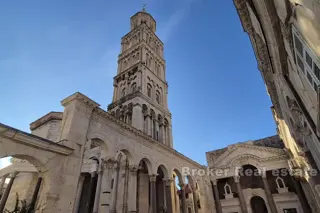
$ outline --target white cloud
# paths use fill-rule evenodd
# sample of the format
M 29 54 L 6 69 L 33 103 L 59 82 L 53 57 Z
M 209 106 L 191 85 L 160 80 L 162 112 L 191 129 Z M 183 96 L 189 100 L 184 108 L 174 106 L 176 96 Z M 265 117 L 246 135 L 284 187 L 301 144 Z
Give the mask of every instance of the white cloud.
M 188 0 L 184 5 L 177 10 L 171 15 L 166 23 L 159 31 L 160 37 L 161 37 L 163 42 L 165 42 L 168 40 L 175 28 L 176 27 L 180 24 L 187 15 L 188 13 L 192 3 L 196 1 L 197 0 Z
M 2 169 L 10 165 L 11 165 L 10 158 L 11 157 L 8 157 L 0 159 L 0 169 Z

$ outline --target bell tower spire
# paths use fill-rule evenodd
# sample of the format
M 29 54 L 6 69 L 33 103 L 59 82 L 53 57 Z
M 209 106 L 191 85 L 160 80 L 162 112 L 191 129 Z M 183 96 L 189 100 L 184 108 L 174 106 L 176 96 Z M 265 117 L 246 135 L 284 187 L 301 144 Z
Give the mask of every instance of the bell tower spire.
M 121 39 L 121 51 L 118 57 L 118 69 L 117 74 L 114 78 L 114 90 L 113 101 L 107 108 L 114 116 L 123 121 L 142 131 L 154 139 L 172 148 L 172 135 L 171 114 L 168 108 L 167 96 L 168 90 L 168 85 L 166 81 L 165 68 L 166 66 L 164 58 L 163 49 L 164 43 L 156 36 L 156 22 L 152 16 L 147 12 L 144 3 L 142 10 L 131 17 L 130 22 L 130 29 L 132 30 Z

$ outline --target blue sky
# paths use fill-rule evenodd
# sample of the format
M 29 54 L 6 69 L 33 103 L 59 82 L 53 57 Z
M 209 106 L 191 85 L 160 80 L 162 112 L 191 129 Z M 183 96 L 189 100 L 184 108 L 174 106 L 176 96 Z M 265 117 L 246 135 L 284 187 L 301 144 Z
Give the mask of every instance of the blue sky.
M 17 1 L 19 0 L 0 1 L 0 71 L 1 75 L 0 94 L 2 101 L 0 108 L 0 122 L 29 132 L 29 123 L 51 111 L 62 111 L 61 100 L 77 91 L 81 92 L 99 103 L 105 109 L 111 101 L 113 92 L 112 79 L 117 69 L 117 56 L 120 51 L 120 38 L 130 31 L 129 18 L 141 8 L 143 3 L 147 3 L 147 10 L 157 20 L 157 35 L 165 42 L 165 57 L 167 65 L 167 78 L 169 85 L 169 106 L 173 116 L 173 133 L 175 149 L 202 164 L 206 164 L 205 152 L 224 147 L 230 144 L 269 136 L 276 133 L 270 109 L 271 103 L 260 75 L 250 41 L 242 28 L 232 0 L 221 1 L 197 0 L 136 0 L 132 1 L 80 0 L 75 1 L 61 0 L 47 1 L 39 0 Z

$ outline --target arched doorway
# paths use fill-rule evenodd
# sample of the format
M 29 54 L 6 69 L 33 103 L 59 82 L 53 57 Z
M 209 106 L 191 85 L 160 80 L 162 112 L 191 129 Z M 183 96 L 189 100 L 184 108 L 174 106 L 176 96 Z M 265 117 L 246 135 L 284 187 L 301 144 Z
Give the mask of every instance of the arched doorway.
M 267 206 L 266 208 L 265 202 L 262 198 L 258 196 L 253 196 L 255 197 L 252 197 L 250 201 L 252 212 L 253 213 L 268 213 Z

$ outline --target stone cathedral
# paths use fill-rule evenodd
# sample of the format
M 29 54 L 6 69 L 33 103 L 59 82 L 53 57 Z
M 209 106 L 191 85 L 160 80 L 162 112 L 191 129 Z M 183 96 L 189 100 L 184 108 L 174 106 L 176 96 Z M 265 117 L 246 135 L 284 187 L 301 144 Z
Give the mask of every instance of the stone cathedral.
M 144 9 L 130 18 L 130 32 L 121 38 L 121 50 L 118 60 L 118 69 L 114 81 L 114 90 L 112 102 L 106 111 L 96 102 L 78 92 L 62 100 L 63 112 L 50 112 L 30 124 L 31 133 L 27 133 L 4 124 L 0 124 L 0 158 L 12 156 L 12 164 L 0 171 L 0 213 L 15 209 L 17 195 L 28 204 L 28 212 L 47 213 L 261 213 L 316 213 L 317 201 L 308 199 L 302 182 L 296 175 L 297 170 L 293 171 L 289 164 L 290 156 L 280 137 L 276 136 L 233 144 L 222 149 L 206 152 L 208 166 L 201 165 L 173 149 L 172 127 L 171 114 L 168 108 L 168 85 L 166 79 L 166 66 L 164 56 L 164 45 L 156 33 L 156 20 Z

